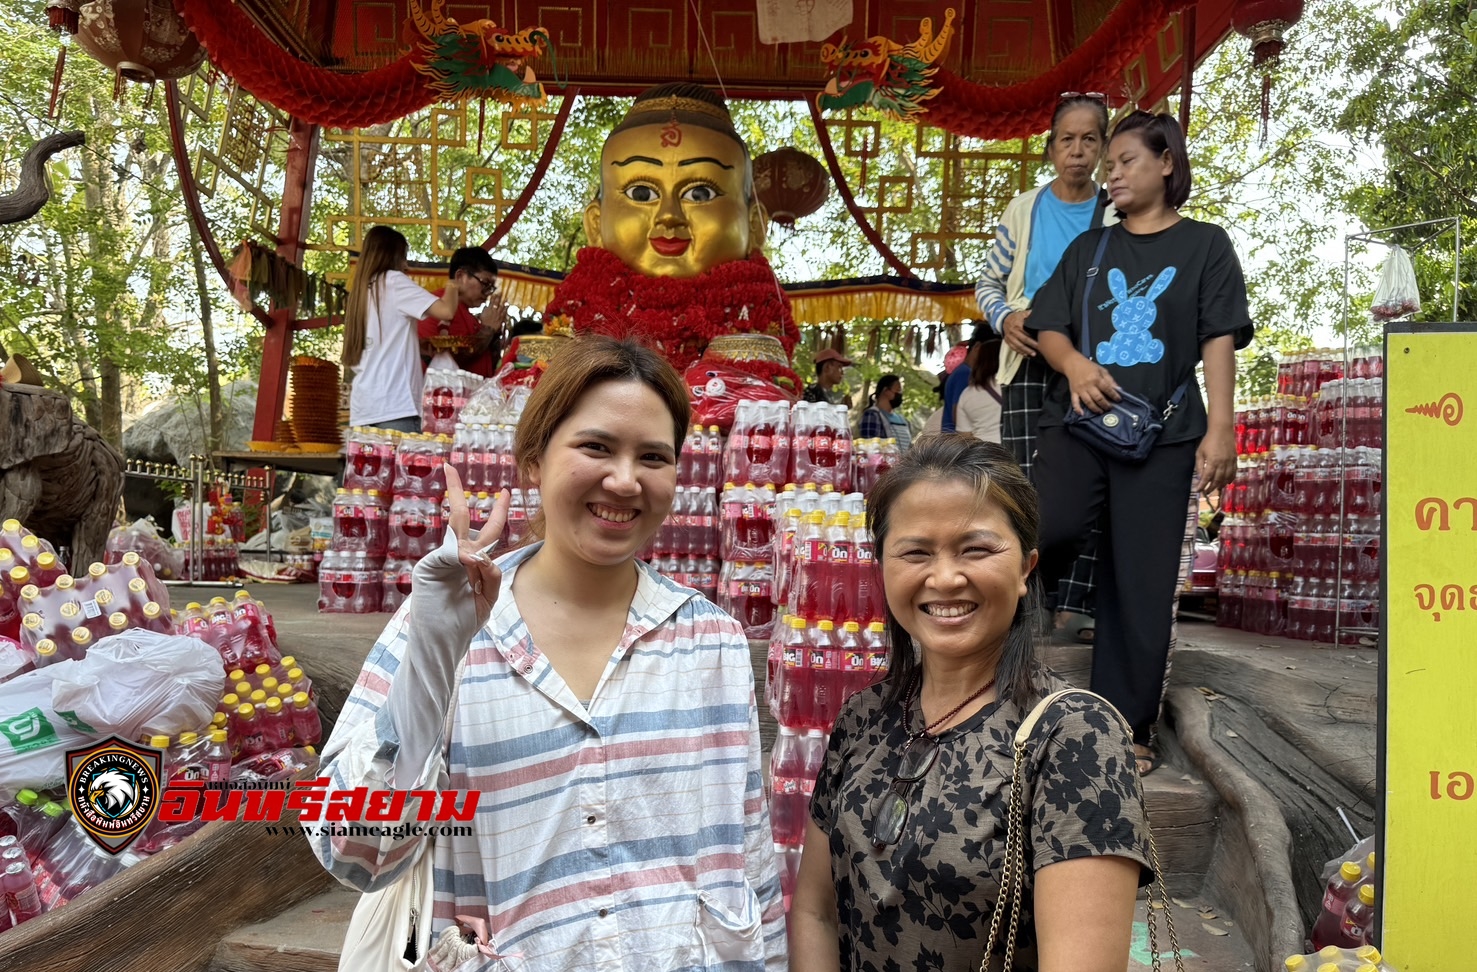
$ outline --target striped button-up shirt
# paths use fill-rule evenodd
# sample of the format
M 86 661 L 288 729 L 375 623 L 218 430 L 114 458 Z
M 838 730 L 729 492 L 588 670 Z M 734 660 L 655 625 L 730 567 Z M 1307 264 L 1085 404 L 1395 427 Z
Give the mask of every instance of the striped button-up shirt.
M 643 566 L 624 631 L 586 708 L 533 643 L 511 592 L 516 569 L 538 548 L 533 545 L 498 558 L 504 578 L 489 621 L 473 638 L 453 718 L 448 761 L 451 789 L 481 791 L 472 835 L 434 838 L 435 936 L 459 914 L 488 918 L 494 951 L 504 956 L 457 972 L 616 970 L 623 972 L 782 972 L 786 965 L 783 907 L 763 786 L 754 684 L 748 646 L 739 624 L 706 599 Z M 336 726 L 334 737 L 376 725 L 381 754 L 399 744 L 381 709 L 404 650 L 413 595 L 376 642 Z M 320 860 L 340 881 L 362 890 L 382 888 L 406 872 L 420 838 L 311 837 Z M 334 757 L 323 766 L 333 792 L 366 782 L 347 778 L 346 759 Z

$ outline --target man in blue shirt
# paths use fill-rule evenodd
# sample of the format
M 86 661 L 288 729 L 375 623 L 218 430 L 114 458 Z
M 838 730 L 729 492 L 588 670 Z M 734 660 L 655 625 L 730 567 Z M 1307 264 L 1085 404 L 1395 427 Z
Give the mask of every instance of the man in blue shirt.
M 972 368 L 977 362 L 981 345 L 991 336 L 986 328 L 977 326 L 969 339 L 965 360 L 949 374 L 945 386 L 942 426 L 942 432 L 955 432 L 955 410 L 959 398 L 970 385 Z

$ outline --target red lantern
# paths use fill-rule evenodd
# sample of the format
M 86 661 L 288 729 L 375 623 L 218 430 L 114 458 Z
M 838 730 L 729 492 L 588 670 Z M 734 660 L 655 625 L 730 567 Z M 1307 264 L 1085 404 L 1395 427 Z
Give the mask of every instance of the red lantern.
M 46 11 L 51 29 L 58 32 L 65 30 L 68 34 L 76 34 L 79 24 L 79 13 L 83 0 L 49 0 L 46 7 Z
M 91 0 L 80 7 L 77 42 L 85 51 L 107 67 L 116 71 L 120 81 L 150 82 L 181 78 L 193 72 L 204 61 L 205 51 L 177 13 L 171 0 Z
M 761 155 L 753 160 L 753 169 L 755 193 L 772 221 L 787 228 L 793 228 L 796 220 L 816 212 L 829 196 L 830 180 L 822 164 L 811 156 L 791 147 L 786 147 Z
M 1271 72 L 1285 45 L 1285 31 L 1300 20 L 1304 10 L 1304 0 L 1240 0 L 1232 12 L 1232 27 L 1251 41 L 1253 53 L 1253 65 L 1263 71 L 1261 109 L 1264 139 L 1270 108 Z

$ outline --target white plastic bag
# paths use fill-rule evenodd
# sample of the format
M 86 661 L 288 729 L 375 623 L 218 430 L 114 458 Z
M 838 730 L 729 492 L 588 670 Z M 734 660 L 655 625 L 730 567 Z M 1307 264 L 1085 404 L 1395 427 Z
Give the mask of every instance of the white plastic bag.
M 1415 272 L 1409 256 L 1399 245 L 1392 247 L 1384 264 L 1371 309 L 1371 319 L 1378 324 L 1413 315 L 1418 312 L 1421 306 Z
M 48 789 L 65 786 L 65 752 L 114 733 L 128 739 L 200 729 L 209 723 L 226 682 L 217 651 L 201 640 L 134 629 L 102 640 L 82 659 L 62 661 L 0 682 L 0 804 L 10 800 L 21 788 Z
M 64 719 L 69 714 L 83 725 L 93 727 L 97 736 L 116 734 L 129 740 L 157 734 L 174 736 L 183 731 L 196 731 L 210 723 L 227 680 L 217 651 L 201 639 L 135 629 L 102 639 L 81 661 L 49 667 L 59 669 L 53 688 L 53 705 Z

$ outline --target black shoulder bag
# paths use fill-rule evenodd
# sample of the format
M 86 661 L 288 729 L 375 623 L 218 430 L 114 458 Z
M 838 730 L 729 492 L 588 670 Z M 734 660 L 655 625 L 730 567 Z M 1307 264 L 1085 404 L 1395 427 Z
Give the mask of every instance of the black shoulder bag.
M 1120 399 L 1102 413 L 1094 413 L 1088 408 L 1080 415 L 1071 407 L 1070 396 L 1064 419 L 1064 426 L 1069 434 L 1085 444 L 1118 460 L 1129 462 L 1142 462 L 1148 457 L 1163 428 L 1163 424 L 1179 407 L 1189 387 L 1188 379 L 1176 389 L 1163 411 L 1156 409 L 1151 403 L 1122 389 L 1117 389 Z M 1084 357 L 1093 360 L 1089 331 L 1090 298 L 1113 226 L 1103 230 L 1086 277 L 1082 305 L 1080 351 Z

